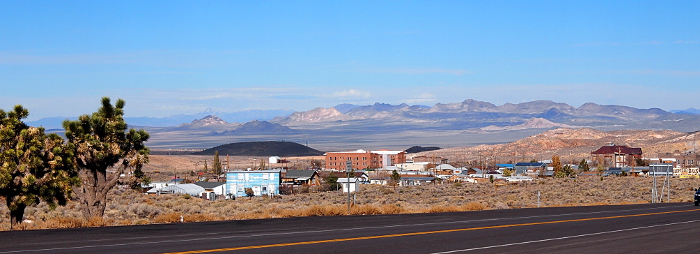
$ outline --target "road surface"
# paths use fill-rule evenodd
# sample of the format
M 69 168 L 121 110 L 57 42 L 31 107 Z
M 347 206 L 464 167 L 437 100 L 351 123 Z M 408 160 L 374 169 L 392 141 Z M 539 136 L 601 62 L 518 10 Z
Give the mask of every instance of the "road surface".
M 0 232 L 0 253 L 98 253 L 102 254 L 117 253 L 634 253 L 691 253 L 700 250 L 700 208 L 689 203 L 610 206 L 539 208 L 450 213 L 393 215 L 318 217 L 189 223 L 95 228 Z

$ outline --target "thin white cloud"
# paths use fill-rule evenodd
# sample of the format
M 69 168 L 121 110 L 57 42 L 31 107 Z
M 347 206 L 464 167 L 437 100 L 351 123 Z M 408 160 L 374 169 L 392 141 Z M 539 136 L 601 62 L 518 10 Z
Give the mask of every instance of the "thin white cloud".
M 406 103 L 410 104 L 417 103 L 436 102 L 436 96 L 430 93 L 423 93 L 415 96 L 411 97 L 407 99 Z
M 334 92 L 334 93 L 330 95 L 335 98 L 364 98 L 362 99 L 371 97 L 371 93 L 359 90 L 353 89 L 349 89 L 342 91 Z

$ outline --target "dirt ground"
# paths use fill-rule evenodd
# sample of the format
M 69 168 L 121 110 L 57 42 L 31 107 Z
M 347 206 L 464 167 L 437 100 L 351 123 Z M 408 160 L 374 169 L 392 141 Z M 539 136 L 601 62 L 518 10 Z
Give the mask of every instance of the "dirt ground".
M 499 186 L 488 183 L 473 184 L 465 183 L 447 183 L 423 186 L 396 187 L 372 185 L 362 185 L 360 191 L 356 193 L 352 214 L 383 214 L 464 211 L 490 209 L 512 209 L 538 207 L 537 193 L 540 193 L 540 207 L 561 206 L 578 206 L 647 203 L 651 201 L 652 178 L 644 177 L 590 177 L 576 179 L 542 179 L 529 183 Z M 27 208 L 25 219 L 33 221 L 21 226 L 26 229 L 129 225 L 179 222 L 181 215 L 188 221 L 236 220 L 262 218 L 273 218 L 307 216 L 334 216 L 347 214 L 345 194 L 337 191 L 318 191 L 313 187 L 297 190 L 295 194 L 274 197 L 241 198 L 234 200 L 208 201 L 185 195 L 165 195 L 151 196 L 128 189 L 116 189 L 111 192 L 104 218 L 83 219 L 77 202 L 72 201 L 66 206 L 51 211 L 45 203 Z M 684 202 L 692 205 L 694 190 L 700 186 L 700 179 L 671 179 L 670 202 Z M 2 201 L 0 208 L 0 230 L 9 230 L 9 212 Z M 663 181 L 659 179 L 659 191 Z M 668 202 L 665 195 L 663 201 Z

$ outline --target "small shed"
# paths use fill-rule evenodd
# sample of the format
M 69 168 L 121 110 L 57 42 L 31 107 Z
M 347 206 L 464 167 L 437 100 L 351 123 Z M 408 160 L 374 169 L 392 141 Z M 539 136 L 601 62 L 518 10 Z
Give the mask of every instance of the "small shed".
M 273 157 L 269 157 L 269 163 L 272 164 L 280 163 L 281 158 L 278 156 L 271 156 Z
M 341 184 L 343 191 L 343 193 L 351 192 L 355 192 L 360 190 L 360 179 L 355 177 L 351 178 L 338 178 L 337 181 L 338 184 Z

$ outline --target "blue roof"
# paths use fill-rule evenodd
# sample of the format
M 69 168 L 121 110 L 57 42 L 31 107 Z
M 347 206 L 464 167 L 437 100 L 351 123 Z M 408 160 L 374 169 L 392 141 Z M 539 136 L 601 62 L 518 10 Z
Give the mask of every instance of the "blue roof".
M 541 163 L 537 162 L 534 163 L 530 162 L 520 162 L 514 165 L 517 166 L 533 166 L 538 167 L 545 166 L 545 163 Z
M 514 166 L 514 164 L 496 164 L 497 168 L 498 167 L 513 168 Z

